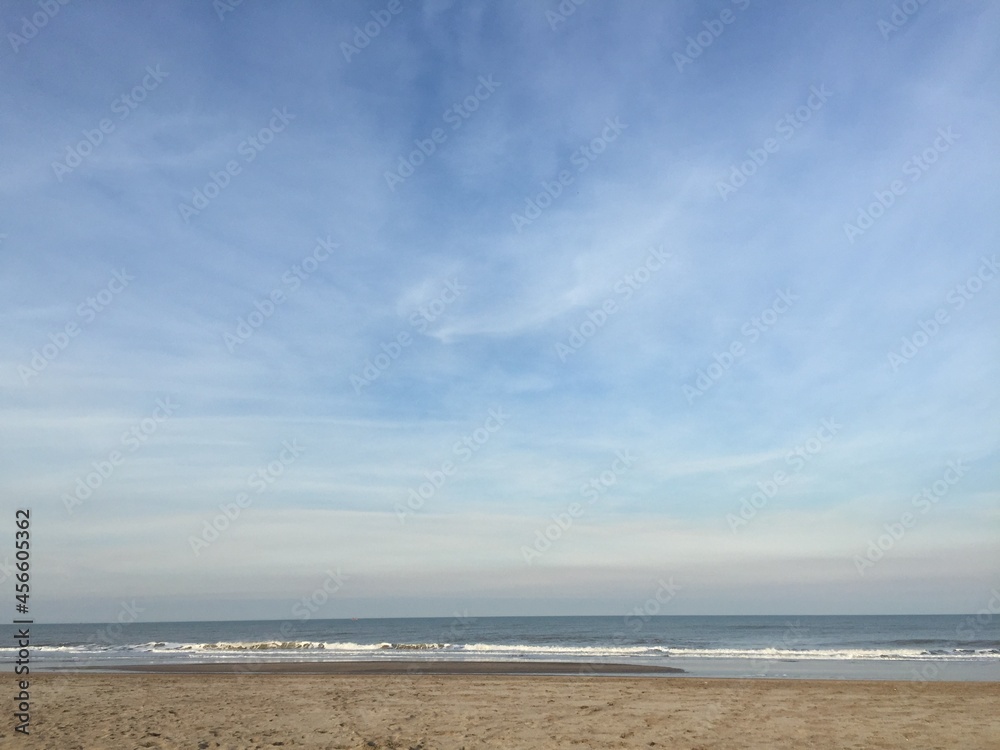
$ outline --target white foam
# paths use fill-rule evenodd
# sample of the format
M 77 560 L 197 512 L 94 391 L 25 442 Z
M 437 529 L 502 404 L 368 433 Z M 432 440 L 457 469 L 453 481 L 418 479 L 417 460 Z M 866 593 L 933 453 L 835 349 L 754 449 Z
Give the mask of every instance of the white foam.
M 207 643 L 149 642 L 138 644 L 94 644 L 47 646 L 33 646 L 33 651 L 39 654 L 103 655 L 136 653 L 168 655 L 182 653 L 189 656 L 238 658 L 240 654 L 263 652 L 279 657 L 311 651 L 316 659 L 323 652 L 330 658 L 368 657 L 391 658 L 407 655 L 478 656 L 499 660 L 512 659 L 565 659 L 636 658 L 651 659 L 672 657 L 762 660 L 956 660 L 997 661 L 1000 657 L 996 649 L 950 651 L 930 653 L 920 648 L 906 647 L 835 649 L 729 648 L 673 648 L 658 646 L 618 646 L 614 645 L 578 646 L 474 643 L 470 644 L 384 642 L 370 643 L 303 641 L 223 641 Z M 17 648 L 0 647 L 0 654 L 15 653 Z

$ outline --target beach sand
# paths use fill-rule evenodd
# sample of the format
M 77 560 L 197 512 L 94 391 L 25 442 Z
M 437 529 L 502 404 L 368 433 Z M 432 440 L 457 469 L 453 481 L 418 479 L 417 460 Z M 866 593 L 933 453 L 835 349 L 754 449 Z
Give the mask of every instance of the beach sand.
M 399 673 L 340 673 L 321 666 L 318 673 L 297 674 L 253 664 L 253 672 L 167 674 L 53 673 L 31 675 L 31 736 L 14 735 L 10 710 L 0 727 L 0 746 L 70 750 L 77 748 L 361 748 L 527 748 L 804 749 L 949 748 L 1000 749 L 1000 683 L 895 682 L 709 679 L 682 677 L 412 673 L 403 664 Z

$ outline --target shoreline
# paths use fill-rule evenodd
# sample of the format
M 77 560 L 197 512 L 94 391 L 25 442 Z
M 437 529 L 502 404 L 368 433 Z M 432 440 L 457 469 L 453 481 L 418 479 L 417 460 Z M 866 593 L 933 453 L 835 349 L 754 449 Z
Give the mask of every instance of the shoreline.
M 673 667 L 632 664 L 527 661 L 517 662 L 492 661 L 372 660 L 366 661 L 345 661 L 211 662 L 173 664 L 153 664 L 121 665 L 114 667 L 92 666 L 75 669 L 57 670 L 61 674 L 73 673 L 84 674 L 98 671 L 104 673 L 180 674 L 198 674 L 202 675 L 227 674 L 374 675 L 402 676 L 439 675 L 464 675 L 533 676 L 642 675 L 687 674 L 686 670 Z

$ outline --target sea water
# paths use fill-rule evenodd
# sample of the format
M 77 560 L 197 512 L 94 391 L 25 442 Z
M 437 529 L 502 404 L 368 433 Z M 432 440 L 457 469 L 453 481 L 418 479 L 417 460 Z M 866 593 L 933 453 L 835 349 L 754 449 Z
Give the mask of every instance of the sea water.
M 120 665 L 222 662 L 238 665 L 258 661 L 422 660 L 557 661 L 644 664 L 679 667 L 689 676 L 840 678 L 940 680 L 1000 680 L 1000 616 L 965 615 L 787 616 L 652 616 L 472 617 L 464 615 L 444 618 L 339 619 L 98 624 L 32 624 L 31 667 L 35 670 L 93 667 L 113 670 Z M 18 648 L 5 645 L 0 649 L 7 663 L 14 663 Z M 4 644 L 14 643 L 14 628 L 10 629 Z

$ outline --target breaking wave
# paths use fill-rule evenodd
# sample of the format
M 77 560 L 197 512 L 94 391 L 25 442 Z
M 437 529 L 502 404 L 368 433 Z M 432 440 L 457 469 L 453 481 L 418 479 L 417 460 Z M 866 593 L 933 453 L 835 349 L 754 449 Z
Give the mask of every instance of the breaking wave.
M 1000 643 L 989 641 L 947 645 L 921 641 L 900 641 L 877 648 L 696 648 L 686 647 L 598 645 L 545 645 L 480 643 L 456 644 L 437 642 L 384 642 L 369 644 L 345 642 L 267 640 L 263 641 L 223 641 L 203 643 L 183 643 L 159 641 L 133 644 L 62 644 L 50 646 L 35 646 L 34 650 L 41 653 L 94 654 L 125 653 L 207 655 L 213 654 L 266 653 L 275 655 L 313 652 L 312 658 L 391 658 L 393 654 L 412 654 L 418 652 L 445 657 L 474 657 L 497 660 L 541 659 L 658 658 L 674 657 L 783 660 L 865 660 L 1000 659 Z M 0 648 L 0 653 L 14 650 L 9 648 Z M 925 648 L 934 645 L 943 647 Z

